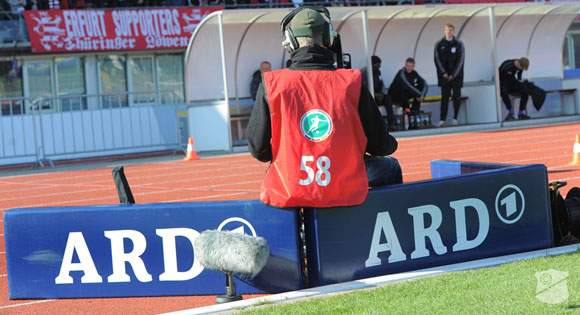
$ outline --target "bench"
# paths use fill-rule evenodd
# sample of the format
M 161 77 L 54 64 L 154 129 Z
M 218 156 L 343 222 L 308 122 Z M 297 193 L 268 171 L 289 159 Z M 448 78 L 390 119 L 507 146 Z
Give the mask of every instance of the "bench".
M 233 106 L 230 106 L 230 118 L 232 138 L 232 144 L 235 146 L 243 145 L 247 145 L 247 140 L 245 135 L 245 131 L 247 127 L 254 103 L 254 101 L 250 96 L 245 98 L 239 98 L 239 106 L 236 106 L 235 102 L 232 102 Z
M 460 104 L 465 106 L 465 119 L 466 119 L 465 123 L 468 124 L 469 122 L 469 111 L 468 113 L 469 105 L 469 97 L 464 95 L 463 94 L 460 98 Z M 425 105 L 440 103 L 442 98 L 441 95 L 433 95 L 435 96 L 431 96 L 425 97 L 424 101 L 422 102 L 422 106 Z M 449 102 L 451 105 L 453 101 L 451 97 L 450 98 Z M 450 109 L 449 112 L 453 113 L 453 109 Z
M 392 104 L 397 106 L 397 109 L 395 113 L 395 118 L 397 123 L 401 130 L 405 130 L 408 128 L 401 128 L 402 124 L 401 123 L 405 122 L 405 127 L 413 124 L 413 119 L 417 125 L 417 129 L 428 128 L 432 127 L 432 118 L 433 110 L 426 110 L 425 107 L 427 105 L 436 104 L 441 102 L 441 95 L 426 96 L 421 104 L 422 112 L 420 116 L 414 115 L 408 112 L 404 112 L 402 107 L 400 104 L 394 103 Z M 468 118 L 469 96 L 461 96 L 460 100 L 462 105 L 465 104 L 466 116 L 466 123 L 469 123 Z M 452 98 L 450 98 L 450 103 L 452 103 Z M 410 98 L 409 102 L 413 101 Z M 450 111 L 453 112 L 452 108 Z
M 575 109 L 576 107 L 576 101 L 574 96 L 575 96 L 577 89 L 556 89 L 552 90 L 545 90 L 546 94 L 546 97 L 550 95 L 554 95 L 556 94 L 560 95 L 560 103 L 562 107 L 562 111 L 564 111 L 565 99 L 566 97 L 571 96 L 573 97 L 574 103 L 574 107 Z M 518 93 L 511 93 L 510 92 L 509 97 L 513 105 L 516 99 L 520 99 L 522 95 Z M 530 96 L 530 99 L 533 103 L 533 101 Z M 574 113 L 576 110 L 574 109 Z

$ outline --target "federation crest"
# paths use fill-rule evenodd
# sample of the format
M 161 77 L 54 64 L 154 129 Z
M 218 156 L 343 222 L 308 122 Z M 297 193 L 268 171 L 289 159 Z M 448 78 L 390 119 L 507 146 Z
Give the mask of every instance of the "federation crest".
M 330 117 L 325 111 L 319 109 L 315 109 L 307 112 L 302 116 L 300 123 L 301 131 L 304 136 L 309 140 L 315 142 L 319 142 L 324 140 L 328 138 L 332 132 L 333 126 L 332 121 Z

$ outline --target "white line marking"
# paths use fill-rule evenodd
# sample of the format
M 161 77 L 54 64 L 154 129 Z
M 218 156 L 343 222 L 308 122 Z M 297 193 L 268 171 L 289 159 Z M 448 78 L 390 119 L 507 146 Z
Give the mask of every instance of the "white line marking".
M 9 308 L 22 306 L 35 304 L 48 302 L 53 301 L 54 301 L 54 299 L 51 299 L 47 300 L 43 300 L 31 302 L 16 304 L 8 305 L 4 306 L 0 306 L 0 309 L 5 309 Z

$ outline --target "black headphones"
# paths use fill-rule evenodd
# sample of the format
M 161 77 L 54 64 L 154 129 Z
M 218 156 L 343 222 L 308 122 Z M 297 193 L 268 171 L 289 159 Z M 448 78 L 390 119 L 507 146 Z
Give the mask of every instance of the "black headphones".
M 325 19 L 323 35 L 323 45 L 326 47 L 331 47 L 337 35 L 334 31 L 332 27 L 329 11 L 324 7 L 304 7 L 295 9 L 285 16 L 281 22 L 280 27 L 285 39 L 281 44 L 286 48 L 289 53 L 299 48 L 299 44 L 291 28 L 286 26 L 289 24 L 296 14 L 305 9 L 311 9 L 321 14 Z

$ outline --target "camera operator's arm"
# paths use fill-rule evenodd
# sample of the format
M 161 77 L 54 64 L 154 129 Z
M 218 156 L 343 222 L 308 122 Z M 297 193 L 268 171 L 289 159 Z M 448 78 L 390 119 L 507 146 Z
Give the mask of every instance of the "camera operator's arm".
M 263 84 L 260 84 L 257 91 L 256 99 L 246 131 L 246 135 L 250 152 L 252 156 L 260 161 L 265 162 L 272 160 L 272 149 L 270 141 L 271 139 L 271 123 L 269 105 L 266 99 L 265 89 Z
M 388 133 L 386 124 L 379 111 L 367 87 L 363 85 L 361 89 L 358 111 L 367 140 L 366 152 L 372 155 L 379 156 L 383 156 L 392 154 L 397 150 L 398 144 L 395 138 Z

